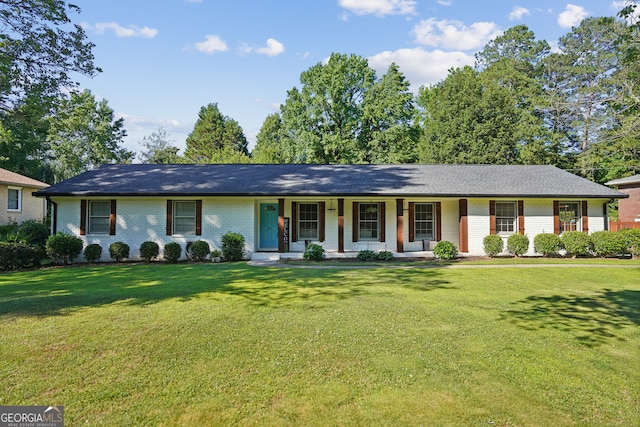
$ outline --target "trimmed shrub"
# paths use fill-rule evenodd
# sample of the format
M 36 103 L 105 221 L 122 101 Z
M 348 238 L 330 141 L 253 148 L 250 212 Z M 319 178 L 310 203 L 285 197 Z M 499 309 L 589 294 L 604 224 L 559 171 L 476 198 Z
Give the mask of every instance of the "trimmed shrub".
M 45 247 L 47 256 L 54 262 L 61 262 L 64 264 L 69 264 L 83 251 L 83 241 L 79 238 L 69 234 L 60 233 L 51 236 L 47 239 Z
M 496 234 L 492 234 L 487 236 L 483 239 L 483 247 L 486 254 L 490 257 L 494 257 L 503 251 L 504 243 L 502 237 Z
M 578 231 L 566 231 L 561 237 L 561 242 L 567 253 L 567 255 L 575 257 L 578 256 L 584 256 L 589 255 L 592 249 L 592 242 L 590 237 L 588 234 Z
M 14 243 L 0 242 L 0 271 L 8 271 L 17 270 L 28 267 L 39 266 L 41 261 L 45 254 L 43 249 L 34 245 L 28 245 L 24 243 Z
M 182 248 L 179 243 L 175 242 L 169 242 L 164 247 L 164 257 L 166 261 L 172 263 L 176 262 L 181 257 L 182 253 Z
M 85 247 L 84 252 L 84 256 L 88 263 L 89 262 L 97 262 L 100 258 L 102 254 L 102 247 L 98 244 L 90 244 Z
M 450 260 L 455 258 L 458 253 L 457 247 L 452 242 L 442 240 L 436 244 L 433 251 L 435 256 L 440 259 L 446 260 Z
M 193 261 L 200 262 L 205 261 L 211 250 L 209 244 L 202 240 L 197 240 L 188 245 L 187 249 L 188 257 Z
M 324 259 L 325 254 L 325 250 L 321 245 L 317 244 L 309 244 L 305 249 L 303 256 L 304 260 L 320 261 Z
M 623 235 L 613 232 L 604 230 L 602 231 L 598 231 L 591 234 L 591 238 L 594 252 L 597 256 L 608 257 L 624 254 L 626 249 L 626 243 Z
M 508 251 L 518 257 L 522 256 L 524 254 L 528 251 L 529 247 L 529 238 L 525 235 L 517 233 L 519 234 L 514 234 L 508 237 L 507 242 L 507 247 Z
M 376 259 L 383 261 L 389 261 L 393 260 L 394 256 L 392 255 L 394 254 L 389 251 L 380 251 L 377 255 Z
M 618 233 L 622 238 L 625 243 L 626 252 L 631 254 L 634 258 L 640 256 L 640 229 L 627 228 L 620 231 Z
M 109 247 L 109 251 L 110 257 L 114 259 L 116 262 L 120 262 L 124 259 L 128 258 L 130 254 L 130 249 L 129 245 L 123 242 L 118 241 L 113 243 Z
M 539 253 L 546 257 L 551 256 L 557 255 L 562 246 L 561 238 L 557 235 L 552 233 L 543 233 L 535 236 L 534 241 L 534 248 L 535 252 Z
M 159 254 L 159 246 L 156 242 L 150 241 L 146 241 L 141 244 L 140 249 L 140 255 L 146 262 L 150 262 L 153 259 L 157 258 Z
M 49 235 L 49 228 L 42 221 L 32 220 L 27 220 L 20 224 L 14 231 L 10 237 L 17 242 L 22 242 L 31 245 L 35 245 L 44 248 Z
M 368 262 L 375 261 L 377 257 L 375 252 L 371 250 L 360 250 L 357 255 L 357 259 L 360 261 Z
M 244 247 L 245 245 L 245 239 L 241 234 L 233 232 L 227 232 L 222 236 L 221 243 L 221 249 L 223 256 L 226 261 L 238 261 L 242 259 L 244 255 L 245 251 Z

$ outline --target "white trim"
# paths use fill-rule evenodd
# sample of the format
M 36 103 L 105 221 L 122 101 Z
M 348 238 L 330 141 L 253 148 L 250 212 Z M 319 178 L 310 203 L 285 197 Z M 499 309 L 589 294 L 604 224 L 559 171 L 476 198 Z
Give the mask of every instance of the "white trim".
M 7 195 L 7 211 L 10 212 L 18 212 L 18 213 L 22 212 L 23 200 L 23 187 L 8 186 Z M 18 207 L 17 209 L 13 209 L 9 208 L 9 191 L 11 190 L 16 190 L 18 193 Z

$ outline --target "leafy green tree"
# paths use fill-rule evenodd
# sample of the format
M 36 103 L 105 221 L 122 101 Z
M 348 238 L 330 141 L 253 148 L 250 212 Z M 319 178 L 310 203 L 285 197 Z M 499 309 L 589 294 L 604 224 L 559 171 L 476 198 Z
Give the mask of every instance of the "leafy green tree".
M 56 112 L 49 120 L 48 142 L 50 147 L 50 160 L 56 182 L 69 178 L 97 166 L 110 163 L 124 163 L 130 161 L 135 155 L 121 146 L 126 132 L 123 128 L 124 119 L 114 119 L 114 112 L 108 105 L 106 100 L 97 101 L 90 91 L 86 90 L 82 92 L 72 92 L 70 97 L 61 100 Z
M 547 41 L 543 40 L 535 41 L 535 34 L 525 25 L 518 25 L 507 30 L 501 35 L 486 44 L 483 50 L 475 54 L 477 69 L 484 69 L 497 62 L 506 60 L 512 63 L 521 71 L 525 72 L 531 76 L 536 74 L 536 69 L 541 62 L 549 53 L 550 47 Z
M 295 87 L 288 92 L 287 100 L 281 108 L 282 124 L 289 149 L 286 153 L 286 161 L 296 163 L 384 163 L 413 161 L 415 157 L 416 130 L 411 128 L 414 107 L 408 83 L 395 64 L 390 65 L 387 73 L 379 80 L 365 58 L 359 56 L 333 53 L 326 64 L 319 63 L 302 73 L 300 78 L 301 89 Z
M 518 143 L 517 124 L 519 114 L 507 89 L 502 86 L 489 74 L 481 74 L 467 66 L 462 69 L 451 70 L 447 78 L 442 82 L 430 88 L 421 87 L 417 103 L 423 110 L 423 133 L 418 149 L 421 163 L 433 163 L 461 164 L 468 163 L 491 164 L 509 164 L 518 162 Z
M 101 69 L 94 67 L 92 49 L 94 45 L 86 40 L 86 34 L 79 25 L 71 25 L 70 15 L 81 11 L 78 7 L 61 0 L 2 0 L 0 4 L 0 109 L 7 111 L 13 108 L 16 101 L 24 98 L 24 94 L 39 93 L 41 98 L 55 99 L 59 96 L 61 88 L 75 87 L 75 83 L 71 77 L 72 72 L 90 76 L 97 74 Z
M 302 85 L 301 90 L 294 88 L 288 92 L 288 97 L 282 108 L 283 125 L 289 136 L 294 142 L 296 157 L 292 161 L 302 163 L 355 163 L 358 157 L 358 137 L 362 131 L 363 103 L 366 94 L 375 84 L 375 71 L 370 68 L 366 59 L 356 55 L 345 55 L 333 53 L 326 64 L 318 63 L 300 75 L 300 81 Z
M 139 155 L 139 160 L 144 164 L 177 164 L 182 162 L 182 158 L 178 154 L 179 149 L 173 145 L 168 132 L 161 126 L 154 132 L 153 132 L 148 136 L 143 137 L 143 140 L 139 144 L 145 149 Z
M 415 108 L 409 82 L 400 71 L 396 64 L 392 63 L 389 67 L 386 74 L 381 77 L 366 94 L 363 103 L 362 131 L 359 136 L 359 162 L 377 164 L 412 163 L 417 160 L 416 146 L 419 138 L 419 132 L 412 124 L 415 114 Z
M 271 164 L 286 163 L 288 157 L 287 154 L 290 148 L 290 144 L 283 130 L 281 116 L 277 113 L 267 116 L 256 138 L 256 145 L 251 153 L 252 163 Z
M 248 142 L 238 122 L 222 114 L 219 109 L 217 103 L 213 103 L 201 108 L 194 129 L 190 134 L 186 141 L 185 160 L 190 163 L 235 163 L 239 160 L 248 162 Z

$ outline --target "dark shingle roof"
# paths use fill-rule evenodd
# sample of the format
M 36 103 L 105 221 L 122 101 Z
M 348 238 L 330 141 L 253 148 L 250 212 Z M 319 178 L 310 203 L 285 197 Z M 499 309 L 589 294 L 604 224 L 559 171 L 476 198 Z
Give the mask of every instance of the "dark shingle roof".
M 489 165 L 249 165 L 149 165 L 132 164 L 103 166 L 37 192 L 38 196 L 204 196 L 214 195 L 290 196 L 310 195 L 377 196 L 502 197 L 556 197 L 619 198 L 625 195 L 552 166 Z

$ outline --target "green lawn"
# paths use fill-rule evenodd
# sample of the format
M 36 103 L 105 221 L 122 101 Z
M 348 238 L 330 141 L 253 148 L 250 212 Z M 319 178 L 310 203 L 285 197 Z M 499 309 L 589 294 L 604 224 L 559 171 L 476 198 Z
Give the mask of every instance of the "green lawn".
M 640 268 L 478 268 L 328 269 L 262 268 L 239 264 L 134 265 L 62 268 L 0 275 L 0 405 L 64 405 L 67 425 L 308 425 L 611 426 L 640 425 Z

